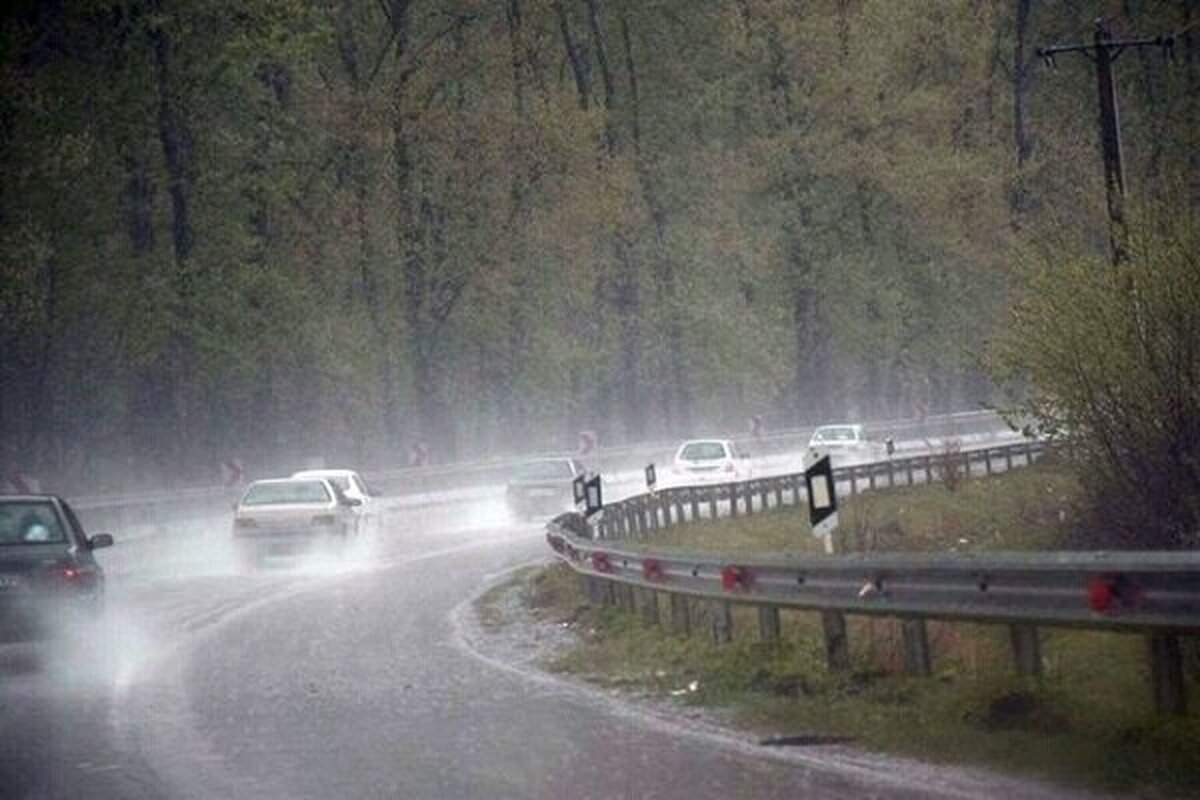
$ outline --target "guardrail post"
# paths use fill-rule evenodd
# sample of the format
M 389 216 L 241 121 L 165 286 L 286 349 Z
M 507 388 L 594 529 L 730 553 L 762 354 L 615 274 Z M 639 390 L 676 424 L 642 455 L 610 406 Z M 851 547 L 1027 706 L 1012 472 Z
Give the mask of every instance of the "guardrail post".
M 889 487 L 894 488 L 896 484 L 895 481 L 895 466 L 890 457 L 889 458 L 888 462 L 888 467 Z
M 927 677 L 933 673 L 926 626 L 924 619 L 918 618 L 904 618 L 902 622 L 902 629 L 905 669 L 909 675 Z
M 845 617 L 841 612 L 833 611 L 823 611 L 821 615 L 824 634 L 827 666 L 832 671 L 841 671 L 849 668 L 849 651 L 846 630 Z
M 693 522 L 700 518 L 700 504 L 698 492 L 694 489 L 689 489 L 688 493 L 691 505 L 691 516 Z
M 709 495 L 710 519 L 716 519 L 718 516 L 718 501 L 716 488 L 714 487 L 708 489 Z
M 962 452 L 964 473 L 966 477 L 971 477 L 972 474 L 971 469 L 971 464 L 972 460 L 970 451 Z
M 1032 447 L 1030 442 L 1027 440 L 1024 444 L 1023 450 L 1025 457 L 1025 465 L 1028 466 L 1032 465 L 1033 461 Z
M 760 481 L 760 496 L 761 506 L 760 511 L 765 513 L 769 508 L 769 503 L 770 483 L 764 479 Z
M 1171 634 L 1151 634 L 1148 638 L 1150 657 L 1150 667 L 1151 683 L 1155 708 L 1158 713 L 1179 716 L 1186 714 L 1186 697 L 1184 684 L 1182 654 L 1178 637 Z
M 730 504 L 730 517 L 738 517 L 738 507 L 737 484 L 727 484 Z
M 603 605 L 613 606 L 617 604 L 616 584 L 611 581 L 603 579 L 599 579 L 601 601 Z
M 726 601 L 718 601 L 712 605 L 711 612 L 712 635 L 715 643 L 719 645 L 730 643 L 733 637 L 732 605 Z
M 851 495 L 857 495 L 857 468 L 851 466 L 849 472 L 851 491 L 850 490 Z
M 1005 469 L 1007 471 L 1011 471 L 1013 467 L 1012 451 L 1011 447 L 1004 447 Z
M 1016 669 L 1019 675 L 1023 677 L 1036 678 L 1042 676 L 1042 662 L 1040 644 L 1040 636 L 1036 626 L 1029 624 L 1013 624 L 1009 626 L 1011 643 Z
M 659 616 L 658 609 L 657 592 L 652 589 L 643 589 L 638 589 L 638 603 L 640 607 L 643 622 L 648 626 L 652 626 L 657 625 Z
M 589 602 L 594 605 L 613 605 L 615 601 L 612 582 L 593 576 L 584 576 L 584 589 Z
M 767 642 L 777 641 L 780 637 L 780 612 L 778 607 L 774 606 L 760 606 L 757 608 L 758 614 L 760 640 Z
M 784 504 L 784 494 L 783 483 L 781 479 L 775 478 L 773 482 L 776 500 L 776 508 L 782 508 Z
M 691 623 L 689 611 L 689 601 L 686 596 L 674 593 L 670 593 L 669 598 L 669 626 L 671 635 L 689 635 L 691 628 Z
M 911 459 L 906 459 L 905 463 L 907 479 L 907 485 L 912 486 L 914 482 L 914 478 L 913 465 Z
M 933 468 L 931 456 L 925 455 L 923 458 L 923 463 L 925 475 L 925 481 L 927 484 L 933 482 Z
M 985 473 L 990 476 L 993 472 L 990 449 L 985 449 L 983 452 L 985 468 Z
M 874 466 L 866 466 L 866 470 L 868 478 L 868 486 L 873 491 L 876 487 L 876 476 Z
M 792 485 L 793 505 L 801 505 L 802 482 L 802 478 L 799 474 L 792 476 Z
M 617 606 L 623 611 L 631 613 L 636 609 L 635 601 L 634 588 L 627 584 L 616 584 L 612 584 L 616 599 Z

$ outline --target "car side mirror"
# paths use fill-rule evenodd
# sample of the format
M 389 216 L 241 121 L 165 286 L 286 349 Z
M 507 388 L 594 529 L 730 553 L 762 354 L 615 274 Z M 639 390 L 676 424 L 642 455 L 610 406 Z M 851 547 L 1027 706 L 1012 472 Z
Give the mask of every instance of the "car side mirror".
M 89 549 L 94 550 L 110 547 L 114 544 L 114 540 L 111 534 L 105 533 L 99 533 L 92 536 L 88 539 L 88 543 Z
M 363 505 L 363 501 L 361 499 L 352 497 L 346 497 L 342 500 L 342 504 L 352 507 L 358 507 Z

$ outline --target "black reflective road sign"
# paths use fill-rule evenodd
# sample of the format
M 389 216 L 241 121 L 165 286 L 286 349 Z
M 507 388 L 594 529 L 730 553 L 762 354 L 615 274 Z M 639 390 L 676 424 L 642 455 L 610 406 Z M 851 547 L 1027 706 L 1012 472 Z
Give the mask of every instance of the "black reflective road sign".
M 585 516 L 589 517 L 603 509 L 601 482 L 601 477 L 597 475 L 585 482 L 585 499 L 586 503 Z
M 836 491 L 831 462 L 829 456 L 825 454 L 805 471 L 805 477 L 813 536 L 829 536 L 837 525 L 837 504 Z
M 654 464 L 650 463 L 645 468 L 645 478 L 647 489 L 654 492 L 656 485 L 656 469 Z

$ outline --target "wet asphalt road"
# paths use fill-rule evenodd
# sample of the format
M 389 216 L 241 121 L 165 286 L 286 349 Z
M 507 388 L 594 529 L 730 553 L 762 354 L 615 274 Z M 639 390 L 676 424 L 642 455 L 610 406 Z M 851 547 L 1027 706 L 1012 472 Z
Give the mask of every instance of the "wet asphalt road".
M 578 692 L 501 668 L 469 654 L 457 632 L 453 613 L 496 573 L 543 555 L 541 529 L 482 525 L 458 530 L 400 519 L 379 535 L 376 550 L 351 565 L 283 565 L 251 575 L 238 574 L 222 548 L 222 532 L 125 552 L 110 576 L 110 620 L 103 630 L 76 637 L 68 646 L 34 654 L 9 646 L 0 655 L 0 791 L 4 798 L 182 798 L 772 798 L 921 797 L 928 790 L 767 757 L 708 736 L 679 734 Z

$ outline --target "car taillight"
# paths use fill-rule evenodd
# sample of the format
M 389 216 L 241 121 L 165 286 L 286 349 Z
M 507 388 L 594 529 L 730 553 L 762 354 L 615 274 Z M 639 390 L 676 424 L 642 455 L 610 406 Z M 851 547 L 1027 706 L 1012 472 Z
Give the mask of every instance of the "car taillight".
M 235 527 L 240 528 L 254 528 L 258 526 L 254 519 L 237 518 L 234 522 Z
M 84 589 L 91 587 L 96 581 L 94 576 L 91 570 L 73 565 L 64 565 L 57 570 L 57 577 L 63 583 L 69 586 Z
M 333 525 L 336 521 L 334 516 L 326 514 L 324 515 L 317 515 L 312 518 L 311 524 L 315 526 L 320 526 Z

